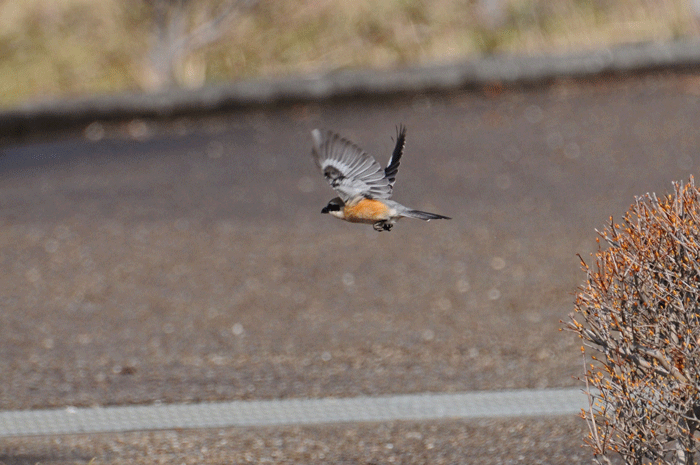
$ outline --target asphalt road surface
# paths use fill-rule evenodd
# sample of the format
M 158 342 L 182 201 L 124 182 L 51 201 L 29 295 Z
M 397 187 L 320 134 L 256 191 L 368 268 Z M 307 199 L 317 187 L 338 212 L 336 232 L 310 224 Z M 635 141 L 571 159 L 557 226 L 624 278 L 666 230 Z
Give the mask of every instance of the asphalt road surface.
M 578 340 L 559 330 L 570 312 L 577 286 L 584 280 L 576 253 L 586 258 L 596 248 L 595 237 L 611 215 L 619 219 L 638 194 L 666 192 L 698 170 L 700 79 L 692 76 L 658 76 L 635 80 L 570 83 L 526 91 L 491 91 L 301 105 L 163 122 L 139 121 L 88 126 L 83 133 L 0 147 L 0 258 L 4 271 L 0 286 L 0 409 L 347 396 L 578 386 L 581 363 Z M 578 463 L 590 458 L 580 444 L 586 426 L 578 419 L 400 422 L 319 427 L 280 427 L 1 440 L 0 463 L 202 463 L 280 461 L 308 463 Z M 310 159 L 310 129 L 331 128 L 359 144 L 383 163 L 388 161 L 398 123 L 408 126 L 407 143 L 393 198 L 410 207 L 454 217 L 449 221 L 402 220 L 391 232 L 376 233 L 371 226 L 344 223 L 319 212 L 334 194 Z

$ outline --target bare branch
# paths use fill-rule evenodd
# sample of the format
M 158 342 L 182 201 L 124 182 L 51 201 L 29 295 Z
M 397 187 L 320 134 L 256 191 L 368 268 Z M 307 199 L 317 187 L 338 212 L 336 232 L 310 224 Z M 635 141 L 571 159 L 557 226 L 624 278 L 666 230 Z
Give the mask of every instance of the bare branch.
M 593 351 L 589 356 L 592 363 L 584 369 L 584 379 L 589 399 L 589 410 L 583 414 L 589 426 L 589 438 L 585 441 L 592 449 L 597 463 L 608 463 L 608 455 L 617 454 L 627 463 L 693 464 L 696 445 L 695 433 L 700 412 L 700 194 L 691 178 L 687 184 L 674 183 L 674 194 L 659 197 L 649 194 L 636 198 L 620 225 L 610 219 L 609 226 L 598 232 L 600 246 L 590 267 L 579 257 L 586 281 L 577 294 L 574 311 L 565 327 L 582 338 L 582 350 Z M 592 389 L 598 391 L 594 398 L 591 394 Z

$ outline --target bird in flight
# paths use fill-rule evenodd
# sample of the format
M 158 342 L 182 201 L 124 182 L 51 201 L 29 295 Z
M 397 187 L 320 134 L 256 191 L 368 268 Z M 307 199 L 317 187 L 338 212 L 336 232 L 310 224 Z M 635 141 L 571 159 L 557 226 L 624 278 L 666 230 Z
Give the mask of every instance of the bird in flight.
M 390 199 L 401 159 L 405 147 L 406 131 L 405 126 L 398 126 L 396 144 L 387 166 L 383 169 L 375 159 L 355 144 L 330 131 L 315 129 L 311 132 L 313 141 L 312 156 L 328 182 L 339 196 L 332 199 L 321 211 L 343 220 L 356 223 L 370 223 L 376 231 L 390 231 L 394 224 L 402 217 L 416 218 L 426 221 L 434 219 L 450 219 L 449 217 L 427 212 L 410 209 Z

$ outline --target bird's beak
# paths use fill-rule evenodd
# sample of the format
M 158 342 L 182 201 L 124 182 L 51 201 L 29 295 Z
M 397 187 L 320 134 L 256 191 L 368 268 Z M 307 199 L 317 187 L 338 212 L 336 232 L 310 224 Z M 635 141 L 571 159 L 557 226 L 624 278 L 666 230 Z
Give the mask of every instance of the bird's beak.
M 329 210 L 327 206 L 325 207 L 321 210 L 322 215 L 323 214 L 325 214 L 329 213 Z

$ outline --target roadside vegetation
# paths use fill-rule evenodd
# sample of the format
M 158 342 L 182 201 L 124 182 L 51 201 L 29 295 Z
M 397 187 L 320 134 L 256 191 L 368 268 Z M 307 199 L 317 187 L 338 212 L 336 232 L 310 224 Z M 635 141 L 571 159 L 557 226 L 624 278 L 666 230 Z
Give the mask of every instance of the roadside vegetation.
M 589 394 L 590 407 L 581 414 L 588 422 L 589 434 L 585 441 L 591 448 L 597 463 L 608 464 L 611 457 L 618 457 L 628 464 L 696 464 L 700 404 L 700 194 L 692 177 L 688 183 L 674 183 L 673 193 L 665 196 L 650 194 L 637 198 L 619 225 L 613 222 L 599 234 L 601 246 L 589 265 L 582 261 L 587 277 L 576 298 L 575 310 L 567 327 L 582 339 L 582 350 L 587 356 L 584 378 Z
M 124 91 L 153 91 L 175 86 L 195 86 L 238 79 L 329 71 L 347 68 L 383 68 L 467 59 L 493 53 L 551 53 L 590 49 L 615 44 L 679 39 L 695 34 L 697 26 L 691 0 L 633 0 L 622 2 L 605 0 L 388 0 L 380 2 L 359 0 L 0 0 L 0 109 L 15 106 L 25 101 Z

